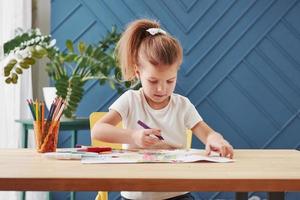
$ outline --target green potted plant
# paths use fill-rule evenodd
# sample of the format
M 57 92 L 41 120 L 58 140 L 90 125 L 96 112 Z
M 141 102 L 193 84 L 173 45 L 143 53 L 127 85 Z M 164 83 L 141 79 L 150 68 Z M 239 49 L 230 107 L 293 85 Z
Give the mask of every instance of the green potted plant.
M 49 35 L 42 35 L 38 29 L 34 29 L 23 33 L 17 36 L 4 44 L 4 52 L 6 59 L 6 63 L 4 69 L 4 74 L 6 83 L 11 84 L 11 83 L 15 84 L 18 82 L 18 78 L 23 72 L 25 70 L 35 64 L 36 60 L 43 59 L 47 57 L 49 61 L 45 69 L 53 82 L 56 89 L 56 94 L 66 100 L 67 106 L 64 113 L 67 118 L 75 117 L 75 112 L 83 96 L 84 88 L 85 83 L 90 80 L 98 80 L 100 85 L 107 83 L 109 83 L 111 87 L 121 93 L 128 88 L 138 87 L 138 85 L 132 85 L 131 82 L 125 82 L 121 81 L 121 72 L 116 63 L 113 52 L 117 41 L 119 40 L 120 36 L 115 27 L 113 27 L 111 32 L 108 32 L 106 36 L 96 45 L 91 44 L 87 44 L 81 41 L 78 43 L 78 47 L 76 48 L 71 40 L 66 40 L 66 51 L 64 52 L 60 51 L 55 45 L 55 40 Z

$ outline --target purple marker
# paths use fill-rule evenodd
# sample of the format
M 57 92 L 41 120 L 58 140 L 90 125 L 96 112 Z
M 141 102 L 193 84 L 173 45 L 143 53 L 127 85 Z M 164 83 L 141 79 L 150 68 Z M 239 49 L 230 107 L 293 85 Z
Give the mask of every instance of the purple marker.
M 136 122 L 145 129 L 152 129 L 150 127 L 143 122 L 139 120 Z M 160 139 L 158 140 L 164 140 L 164 138 L 163 137 L 159 135 L 154 135 L 158 138 Z

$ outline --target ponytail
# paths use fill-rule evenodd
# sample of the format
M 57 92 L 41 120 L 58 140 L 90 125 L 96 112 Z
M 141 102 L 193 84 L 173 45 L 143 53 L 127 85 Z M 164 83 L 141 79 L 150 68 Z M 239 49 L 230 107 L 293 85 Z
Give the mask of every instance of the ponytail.
M 164 31 L 160 29 L 160 25 L 158 22 L 146 19 L 141 19 L 133 22 L 128 25 L 126 29 L 123 33 L 117 45 L 116 50 L 116 56 L 119 66 L 121 69 L 124 80 L 131 81 L 135 80 L 135 67 L 139 67 L 139 57 L 142 53 L 146 59 L 152 64 L 156 66 L 163 64 L 172 64 L 175 62 L 179 62 L 179 66 L 182 61 L 182 49 L 178 41 Z

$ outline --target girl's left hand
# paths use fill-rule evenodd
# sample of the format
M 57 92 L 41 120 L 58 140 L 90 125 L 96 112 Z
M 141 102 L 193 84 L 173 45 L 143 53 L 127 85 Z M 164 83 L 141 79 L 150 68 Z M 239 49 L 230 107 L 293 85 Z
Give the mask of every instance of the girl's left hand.
M 207 137 L 206 145 L 205 149 L 206 155 L 211 155 L 209 154 L 213 151 L 220 153 L 221 156 L 224 157 L 233 158 L 233 147 L 219 134 L 215 132 L 211 134 Z

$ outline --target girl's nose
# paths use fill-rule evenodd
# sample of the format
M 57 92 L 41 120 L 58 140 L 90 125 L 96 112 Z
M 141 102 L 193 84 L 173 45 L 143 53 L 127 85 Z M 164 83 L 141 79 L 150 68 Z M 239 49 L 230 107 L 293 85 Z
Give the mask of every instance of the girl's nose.
M 165 84 L 164 83 L 160 83 L 159 85 L 158 83 L 157 90 L 158 91 L 160 92 L 165 90 L 166 88 Z

